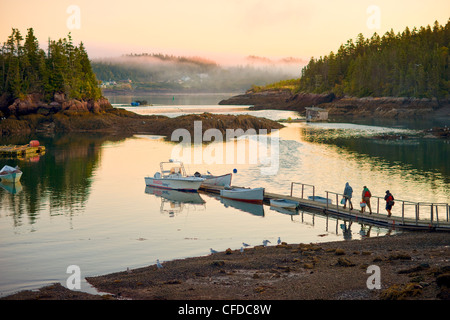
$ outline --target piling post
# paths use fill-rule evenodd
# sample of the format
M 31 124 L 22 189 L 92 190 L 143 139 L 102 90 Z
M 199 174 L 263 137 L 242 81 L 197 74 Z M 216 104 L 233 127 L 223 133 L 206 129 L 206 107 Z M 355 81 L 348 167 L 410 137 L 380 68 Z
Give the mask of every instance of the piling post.
M 336 192 L 336 203 L 337 211 L 339 214 L 339 206 L 338 195 Z
M 402 222 L 404 225 L 404 201 L 402 201 Z
M 434 222 L 433 221 L 433 203 L 431 203 L 430 210 L 430 223 Z
M 439 225 L 439 221 L 438 210 L 438 205 L 436 205 L 436 219 L 437 225 Z

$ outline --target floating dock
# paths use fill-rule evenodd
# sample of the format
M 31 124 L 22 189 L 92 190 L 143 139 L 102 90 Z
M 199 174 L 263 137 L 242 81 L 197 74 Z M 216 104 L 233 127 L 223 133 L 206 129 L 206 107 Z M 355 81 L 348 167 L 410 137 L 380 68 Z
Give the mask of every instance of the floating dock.
M 8 145 L 4 146 L 0 146 L 0 157 L 7 158 L 21 158 L 32 157 L 38 155 L 43 155 L 45 152 L 45 147 L 43 146 L 18 145 L 17 145 Z
M 305 188 L 312 188 L 312 196 L 315 197 L 315 186 L 292 182 L 290 195 L 277 194 L 265 191 L 264 198 L 264 204 L 270 204 L 271 199 L 285 199 L 295 201 L 299 203 L 297 209 L 302 209 L 319 213 L 327 216 L 331 216 L 345 220 L 350 221 L 378 226 L 390 229 L 417 231 L 443 231 L 450 232 L 449 209 L 449 204 L 445 203 L 432 203 L 414 202 L 403 200 L 395 200 L 396 204 L 390 217 L 384 212 L 380 213 L 380 204 L 383 209 L 385 203 L 384 198 L 372 196 L 372 214 L 369 214 L 368 209 L 362 213 L 360 212 L 359 201 L 354 206 L 353 211 L 348 208 L 344 209 L 338 200 L 342 198 L 342 194 L 326 191 L 326 202 L 310 200 L 304 197 L 305 193 Z M 217 186 L 209 186 L 201 185 L 200 192 L 219 194 L 223 187 Z M 294 185 L 301 185 L 301 193 L 298 189 L 299 196 L 295 196 Z M 401 215 L 395 213 L 401 210 Z M 410 217 L 412 211 L 414 217 Z

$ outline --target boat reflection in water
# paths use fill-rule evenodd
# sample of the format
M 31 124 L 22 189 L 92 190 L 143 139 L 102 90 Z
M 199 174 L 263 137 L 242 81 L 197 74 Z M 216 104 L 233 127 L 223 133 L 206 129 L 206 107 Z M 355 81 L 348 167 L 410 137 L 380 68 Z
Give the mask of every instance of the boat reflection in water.
M 174 190 L 156 188 L 152 187 L 146 186 L 145 193 L 153 195 L 161 198 L 160 213 L 168 213 L 172 217 L 176 214 L 182 213 L 184 209 L 188 207 L 205 207 L 205 202 L 197 192 L 186 192 Z
M 12 194 L 16 194 L 22 191 L 23 188 L 21 182 L 19 181 L 11 183 L 7 182 L 3 182 L 5 183 L 0 182 L 0 187 Z
M 235 200 L 224 198 L 220 198 L 221 203 L 226 207 L 232 207 L 244 212 L 250 213 L 250 214 L 258 216 L 264 216 L 264 209 L 262 204 L 258 204 L 246 202 Z

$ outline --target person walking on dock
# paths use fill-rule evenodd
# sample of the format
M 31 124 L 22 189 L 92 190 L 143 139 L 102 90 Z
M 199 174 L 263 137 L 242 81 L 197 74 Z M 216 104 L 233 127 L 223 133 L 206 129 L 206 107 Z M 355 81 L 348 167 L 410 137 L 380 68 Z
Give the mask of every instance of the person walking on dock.
M 365 186 L 363 187 L 362 196 L 362 202 L 364 202 L 369 209 L 369 213 L 372 214 L 371 206 L 370 203 L 371 193 L 367 186 Z M 365 206 L 362 206 L 361 208 L 361 212 L 362 214 L 365 210 Z
M 384 198 L 386 202 L 386 210 L 388 213 L 388 217 L 392 216 L 391 215 L 391 211 L 392 207 L 394 204 L 394 198 L 392 194 L 391 194 L 389 190 L 387 190 L 386 193 L 385 198 Z
M 353 206 L 351 201 L 353 190 L 351 186 L 350 186 L 348 182 L 347 182 L 345 186 L 344 192 L 343 194 L 344 200 L 344 204 L 343 208 L 345 209 L 346 207 L 347 201 L 349 202 L 349 206 L 350 210 L 353 210 Z

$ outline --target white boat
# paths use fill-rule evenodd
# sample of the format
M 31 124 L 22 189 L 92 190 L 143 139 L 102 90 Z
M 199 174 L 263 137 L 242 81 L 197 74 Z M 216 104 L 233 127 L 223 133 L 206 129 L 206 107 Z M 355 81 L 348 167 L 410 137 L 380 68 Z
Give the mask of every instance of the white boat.
M 14 168 L 10 166 L 6 165 L 0 170 L 0 178 L 2 182 L 10 183 L 19 182 L 20 179 L 22 175 L 22 172 L 17 166 Z
M 229 189 L 225 188 L 227 189 L 220 190 L 220 196 L 224 198 L 254 203 L 262 203 L 264 198 L 264 188 L 255 188 L 251 189 L 243 188 L 233 188 Z
M 218 176 L 217 176 L 210 174 L 203 174 L 203 175 L 197 172 L 193 176 L 198 176 L 204 178 L 205 178 L 205 180 L 202 185 L 211 186 L 229 186 L 231 185 L 232 175 L 231 173 Z
M 169 162 L 161 162 L 160 165 L 161 171 L 155 173 L 153 177 L 145 177 L 146 186 L 174 190 L 194 192 L 198 190 L 205 179 L 200 177 L 187 176 L 183 163 L 179 161 L 170 160 Z M 167 166 L 169 168 L 167 171 Z
M 295 209 L 299 204 L 299 202 L 291 200 L 285 199 L 271 199 L 270 202 L 270 206 L 284 208 L 290 208 Z

